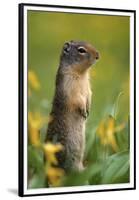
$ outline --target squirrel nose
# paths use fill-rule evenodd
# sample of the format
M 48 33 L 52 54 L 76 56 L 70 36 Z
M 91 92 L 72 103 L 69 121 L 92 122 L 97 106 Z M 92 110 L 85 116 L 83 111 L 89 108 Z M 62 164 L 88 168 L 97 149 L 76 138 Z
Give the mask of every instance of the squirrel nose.
M 95 56 L 96 60 L 99 59 L 99 52 L 96 52 L 96 58 Z

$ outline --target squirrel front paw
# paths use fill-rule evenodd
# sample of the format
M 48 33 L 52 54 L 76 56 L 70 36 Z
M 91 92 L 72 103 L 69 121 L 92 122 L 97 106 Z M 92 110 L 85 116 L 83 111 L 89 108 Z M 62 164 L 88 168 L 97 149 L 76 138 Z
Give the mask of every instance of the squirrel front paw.
M 86 119 L 87 118 L 89 113 L 85 110 L 87 109 L 79 108 L 78 111 L 81 116 Z
M 87 97 L 86 107 L 87 117 L 89 116 L 90 106 L 90 101 Z

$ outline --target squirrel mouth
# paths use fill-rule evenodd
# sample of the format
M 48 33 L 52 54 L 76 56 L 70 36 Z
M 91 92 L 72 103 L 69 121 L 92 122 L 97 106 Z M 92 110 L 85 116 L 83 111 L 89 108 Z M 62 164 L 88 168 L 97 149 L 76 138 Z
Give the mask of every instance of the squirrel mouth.
M 90 63 L 92 68 L 94 65 L 95 63 L 96 65 L 97 59 L 92 58 L 91 62 Z
M 96 60 L 95 58 L 92 62 L 91 66 L 94 66 L 95 62 L 96 64 Z

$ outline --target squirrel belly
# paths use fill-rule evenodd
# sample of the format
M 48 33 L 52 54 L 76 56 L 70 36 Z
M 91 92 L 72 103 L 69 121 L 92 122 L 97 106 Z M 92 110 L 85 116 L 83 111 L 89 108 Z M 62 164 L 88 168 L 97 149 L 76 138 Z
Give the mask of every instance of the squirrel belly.
M 86 119 L 89 113 L 91 101 L 91 92 L 89 80 L 89 69 L 90 67 L 98 57 L 98 52 L 89 43 L 83 42 L 72 41 L 65 44 L 63 48 L 60 60 L 60 63 L 57 74 L 56 79 L 55 93 L 53 101 L 51 113 L 50 113 L 52 120 L 49 122 L 47 130 L 46 142 L 50 142 L 54 144 L 59 143 L 63 145 L 63 150 L 56 154 L 58 162 L 58 166 L 62 168 L 67 172 L 70 172 L 71 170 L 75 170 L 79 171 L 83 169 L 83 161 L 85 145 L 85 129 Z

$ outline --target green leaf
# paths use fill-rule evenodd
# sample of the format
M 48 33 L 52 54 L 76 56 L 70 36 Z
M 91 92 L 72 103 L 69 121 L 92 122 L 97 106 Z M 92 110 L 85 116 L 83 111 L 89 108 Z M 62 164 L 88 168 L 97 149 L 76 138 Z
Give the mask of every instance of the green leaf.
M 43 173 L 42 174 L 38 174 L 33 176 L 31 180 L 29 182 L 29 186 L 27 187 L 32 188 L 41 188 L 45 187 L 45 177 Z
M 104 184 L 109 183 L 113 183 L 122 182 L 122 177 L 125 176 L 129 176 L 129 152 L 127 151 L 119 153 L 118 153 L 111 156 L 107 159 L 104 165 L 104 168 L 102 172 L 102 183 Z
M 94 176 L 99 173 L 101 169 L 101 165 L 99 163 L 95 163 L 97 164 L 94 164 L 85 169 L 84 171 L 80 172 L 72 172 L 70 176 L 69 174 L 68 178 L 67 176 L 64 182 L 64 186 L 75 186 L 79 185 L 77 186 L 84 185 L 89 185 L 89 182 L 90 178 Z
M 44 163 L 43 160 L 43 155 L 42 151 L 41 151 L 30 145 L 28 148 L 28 164 L 29 168 L 33 168 L 37 173 L 43 170 Z
M 116 119 L 117 119 L 117 117 L 119 110 L 119 104 L 120 98 L 123 94 L 123 92 L 120 92 L 116 99 L 115 103 L 114 103 L 111 115 Z
M 40 137 L 41 143 L 44 143 L 46 138 L 46 135 L 47 125 L 44 125 L 40 130 Z
M 86 142 L 86 147 L 84 157 L 85 160 L 90 161 L 94 161 L 98 158 L 97 155 L 97 144 L 96 139 L 97 141 L 96 134 L 97 127 L 94 127 L 94 128 L 90 130 L 89 134 L 87 135 Z

